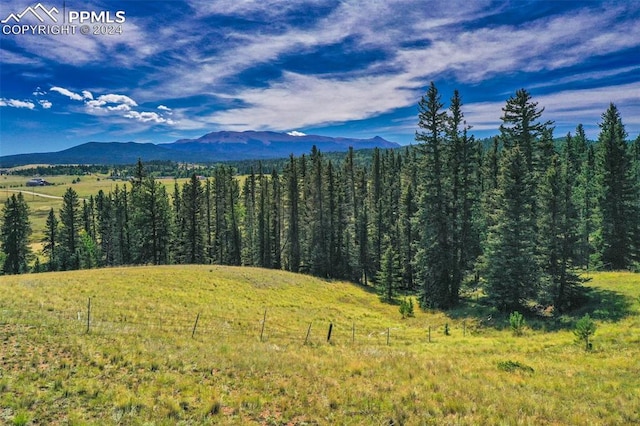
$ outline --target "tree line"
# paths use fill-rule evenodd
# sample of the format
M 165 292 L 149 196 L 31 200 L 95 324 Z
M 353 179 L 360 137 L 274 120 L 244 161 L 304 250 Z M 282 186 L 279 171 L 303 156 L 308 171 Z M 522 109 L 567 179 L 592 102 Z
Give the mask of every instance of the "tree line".
M 463 287 L 481 288 L 495 306 L 506 312 L 535 304 L 552 305 L 560 312 L 572 309 L 582 300 L 582 271 L 597 269 L 640 269 L 640 137 L 629 143 L 619 111 L 612 103 L 603 114 L 597 142 L 588 141 L 581 124 L 558 143 L 553 138 L 553 122 L 542 120 L 543 111 L 523 88 L 505 102 L 499 134 L 487 146 L 470 135 L 459 93 L 455 91 L 446 108 L 433 82 L 418 103 L 418 127 L 415 145 L 397 150 L 373 150 L 368 166 L 354 160 L 356 153 L 351 149 L 342 160 L 329 159 L 315 148 L 307 155 L 289 158 L 282 169 L 265 173 L 262 166 L 239 178 L 230 166 L 220 165 L 205 180 L 193 174 L 188 181 L 169 190 L 147 172 L 139 161 L 131 182 L 81 201 L 73 188 L 67 188 L 60 211 L 49 211 L 42 251 L 46 262 L 35 261 L 31 269 L 51 271 L 122 265 L 157 264 L 208 264 L 247 265 L 286 270 L 333 279 L 344 279 L 376 287 L 384 300 L 393 301 L 400 294 L 417 294 L 421 308 L 449 309 L 459 303 Z M 29 208 L 21 194 L 12 195 L 4 205 L 1 237 L 4 273 L 27 273 L 32 257 L 27 239 L 30 235 Z

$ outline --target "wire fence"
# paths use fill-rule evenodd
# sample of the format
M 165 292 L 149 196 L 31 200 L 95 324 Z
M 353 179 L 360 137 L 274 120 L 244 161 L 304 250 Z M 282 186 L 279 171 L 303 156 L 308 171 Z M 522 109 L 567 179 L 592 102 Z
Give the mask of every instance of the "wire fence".
M 478 323 L 465 321 L 453 328 L 447 323 L 424 327 L 390 325 L 386 326 L 372 325 L 364 321 L 356 321 L 345 318 L 338 318 L 332 321 L 316 318 L 296 319 L 294 325 L 284 320 L 289 312 L 283 307 L 269 307 L 251 317 L 245 313 L 242 318 L 230 312 L 224 315 L 214 312 L 195 312 L 187 310 L 165 314 L 129 311 L 117 312 L 107 312 L 89 298 L 86 306 L 75 309 L 58 310 L 40 305 L 19 308 L 0 306 L 0 325 L 14 324 L 59 334 L 127 335 L 145 337 L 187 337 L 203 340 L 207 339 L 241 341 L 284 342 L 306 344 L 325 343 L 351 345 L 389 346 L 428 342 L 454 333 L 461 337 L 470 336 L 478 332 Z

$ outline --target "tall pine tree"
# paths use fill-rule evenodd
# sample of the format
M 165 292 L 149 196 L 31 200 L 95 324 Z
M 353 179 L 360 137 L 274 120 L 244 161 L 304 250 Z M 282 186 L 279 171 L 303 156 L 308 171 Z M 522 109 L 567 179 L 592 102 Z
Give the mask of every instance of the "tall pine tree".
M 21 192 L 16 195 L 12 194 L 5 202 L 2 213 L 2 225 L 0 229 L 0 243 L 5 257 L 2 270 L 6 274 L 18 274 L 28 272 L 28 263 L 32 256 L 31 250 L 29 244 L 29 238 L 32 232 L 29 217 L 29 208 Z
M 597 168 L 600 181 L 600 187 L 599 208 L 601 216 L 601 260 L 605 268 L 616 270 L 624 269 L 630 266 L 632 248 L 630 231 L 632 227 L 629 221 L 633 216 L 632 208 L 633 200 L 633 185 L 631 179 L 631 167 L 626 144 L 626 132 L 618 110 L 614 104 L 610 104 L 609 108 L 603 113 L 597 145 Z

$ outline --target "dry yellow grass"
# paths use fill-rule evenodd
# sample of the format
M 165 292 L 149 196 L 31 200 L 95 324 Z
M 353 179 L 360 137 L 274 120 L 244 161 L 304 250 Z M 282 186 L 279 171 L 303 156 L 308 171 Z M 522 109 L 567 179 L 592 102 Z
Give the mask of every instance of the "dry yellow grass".
M 640 422 L 640 336 L 640 276 L 627 273 L 593 275 L 592 287 L 611 300 L 592 313 L 599 319 L 592 352 L 585 354 L 568 327 L 572 318 L 558 318 L 553 331 L 527 330 L 524 337 L 515 337 L 498 325 L 482 326 L 461 309 L 448 315 L 416 311 L 416 317 L 402 321 L 397 307 L 380 303 L 376 295 L 355 285 L 269 270 L 211 266 L 169 266 L 107 269 L 0 277 L 0 367 L 0 421 L 9 423 L 27 418 L 33 424 L 416 424 L 585 424 L 631 424 Z M 509 361 L 529 368 L 504 371 L 498 365 Z M 92 298 L 90 333 L 86 334 L 87 299 Z M 331 344 L 326 341 L 329 321 L 334 324 Z M 265 308 L 267 312 L 262 343 L 260 337 Z M 444 323 L 450 324 L 451 336 L 443 335 Z M 427 327 L 432 327 L 432 343 L 427 342 Z M 312 329 L 307 343 L 303 343 L 310 323 Z M 192 339 L 193 325 L 199 313 L 198 324 Z

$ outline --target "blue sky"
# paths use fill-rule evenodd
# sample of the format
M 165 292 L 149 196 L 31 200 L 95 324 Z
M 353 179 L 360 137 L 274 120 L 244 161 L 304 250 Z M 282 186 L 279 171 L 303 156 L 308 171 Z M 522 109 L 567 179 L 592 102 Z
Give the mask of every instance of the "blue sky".
M 563 136 L 582 122 L 590 138 L 597 138 L 599 118 L 611 102 L 617 104 L 630 139 L 640 134 L 640 1 L 601 2 L 597 1 L 514 2 L 473 0 L 423 1 L 365 0 L 361 1 L 185 0 L 90 1 L 66 0 L 64 11 L 109 11 L 112 20 L 118 10 L 126 13 L 121 34 L 105 35 L 77 34 L 4 34 L 0 34 L 0 155 L 60 150 L 89 141 L 129 141 L 161 143 L 221 130 L 266 130 L 364 138 L 379 136 L 404 144 L 412 142 L 417 128 L 417 103 L 431 80 L 435 82 L 446 105 L 455 88 L 460 91 L 470 132 L 480 137 L 496 134 L 504 101 L 520 88 L 527 88 L 545 112 L 542 119 L 555 121 L 555 136 Z M 3 1 L 0 7 L 0 21 L 36 5 L 37 1 Z M 48 9 L 56 7 L 63 16 L 62 0 L 40 1 Z M 19 24 L 39 23 L 27 13 Z

